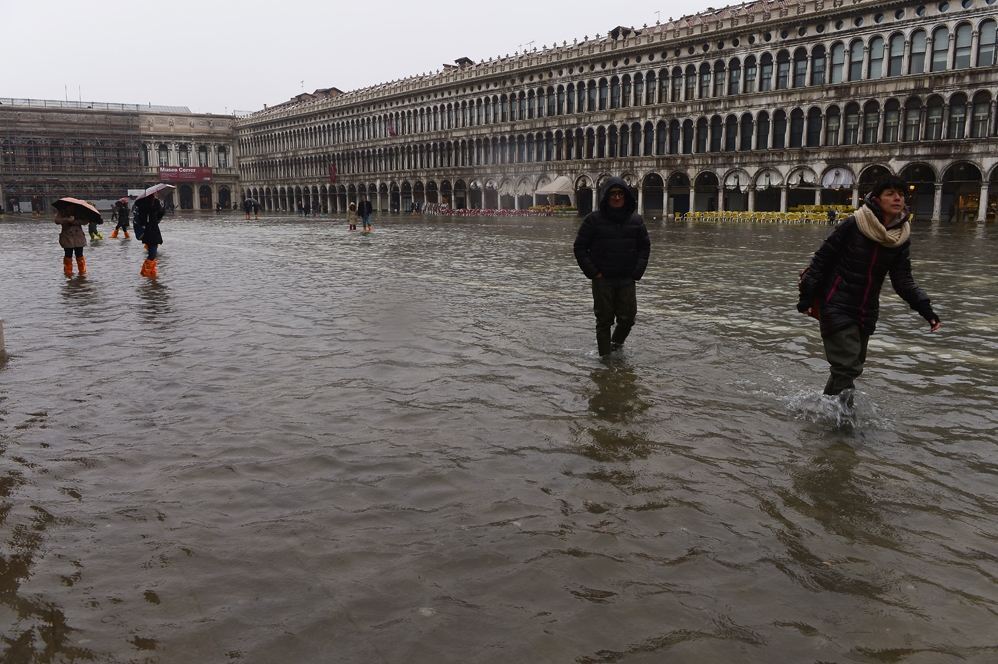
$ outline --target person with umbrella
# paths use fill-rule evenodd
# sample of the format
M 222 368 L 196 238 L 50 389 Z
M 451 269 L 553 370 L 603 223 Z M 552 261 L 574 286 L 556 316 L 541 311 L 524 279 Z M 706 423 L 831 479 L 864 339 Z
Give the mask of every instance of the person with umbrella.
M 159 198 L 159 192 L 175 188 L 171 185 L 159 184 L 145 190 L 135 201 L 135 208 L 136 212 L 135 225 L 138 230 L 140 226 L 144 229 L 140 238 L 146 246 L 148 254 L 140 271 L 140 275 L 151 278 L 157 278 L 157 258 L 158 246 L 164 242 L 158 224 L 165 214 L 165 208 Z
M 246 198 L 243 202 L 243 207 L 245 214 L 245 219 L 250 221 L 250 216 L 254 206 L 255 201 L 251 198 Z
M 114 205 L 113 213 L 116 219 L 117 223 L 115 228 L 109 236 L 113 239 L 118 237 L 118 231 L 121 230 L 125 239 L 129 239 L 129 235 L 128 230 L 129 226 L 128 222 L 129 212 L 129 199 L 126 197 L 121 197 Z
M 93 205 L 79 199 L 66 197 L 58 200 L 52 204 L 56 211 L 54 221 L 62 227 L 59 237 L 60 246 L 64 249 L 64 273 L 67 278 L 73 277 L 73 258 L 75 254 L 79 275 L 84 276 L 87 272 L 86 261 L 82 250 L 87 244 L 86 237 L 82 229 L 82 223 L 104 223 L 100 213 Z

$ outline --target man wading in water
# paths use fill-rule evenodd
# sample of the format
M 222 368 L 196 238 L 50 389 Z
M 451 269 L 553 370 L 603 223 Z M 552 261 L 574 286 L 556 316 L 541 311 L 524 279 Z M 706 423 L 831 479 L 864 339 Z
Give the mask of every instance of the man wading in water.
M 619 178 L 609 178 L 604 186 L 598 208 L 584 219 L 574 243 L 574 254 L 582 271 L 592 282 L 598 353 L 603 357 L 622 345 L 634 324 L 637 310 L 635 282 L 641 279 L 648 263 L 650 252 L 650 239 L 642 217 L 636 213 L 637 203 L 626 182 Z M 611 334 L 611 327 L 616 317 L 616 327 Z
M 906 184 L 895 176 L 877 181 L 861 208 L 838 224 L 814 255 L 799 284 L 800 297 L 797 310 L 818 318 L 830 375 L 824 389 L 825 395 L 841 395 L 844 402 L 851 406 L 855 380 L 863 371 L 869 338 L 874 332 L 879 312 L 879 296 L 885 277 L 889 274 L 894 290 L 929 323 L 931 332 L 938 330 L 942 324 L 930 305 L 929 296 L 915 284 L 912 274 L 910 256 L 910 213 L 905 204 Z

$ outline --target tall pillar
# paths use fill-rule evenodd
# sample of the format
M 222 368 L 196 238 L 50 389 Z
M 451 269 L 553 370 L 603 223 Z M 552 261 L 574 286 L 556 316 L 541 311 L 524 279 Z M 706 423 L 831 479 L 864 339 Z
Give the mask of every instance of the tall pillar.
M 971 49 L 970 53 L 971 57 L 970 68 L 977 67 L 979 58 L 978 57 L 979 39 L 980 35 L 977 29 L 972 32 Z
M 859 194 L 858 183 L 854 182 L 852 186 L 852 207 L 855 209 L 859 207 Z
M 909 70 L 911 58 L 911 44 L 910 40 L 905 40 L 902 58 L 902 67 L 900 75 L 906 75 Z
M 951 31 L 949 34 L 948 48 L 947 53 L 947 64 L 946 71 L 952 71 L 955 66 L 955 31 Z
M 787 213 L 788 195 L 788 186 L 785 184 L 780 187 L 780 213 Z
M 754 185 L 749 185 L 748 190 L 748 212 L 755 212 L 755 197 L 756 189 Z
M 717 211 L 722 212 L 725 210 L 724 199 L 724 186 L 719 186 L 717 193 L 717 203 L 716 207 Z
M 943 184 L 941 183 L 936 183 L 935 186 L 933 209 L 931 220 L 933 222 L 937 222 L 941 221 Z
M 979 205 L 977 219 L 978 223 L 985 223 L 989 199 L 989 181 L 983 181 L 980 190 Z
M 637 203 L 638 209 L 638 214 L 644 216 L 644 201 L 643 188 L 639 187 L 638 190 L 638 199 Z
M 821 205 L 821 189 L 822 188 L 818 187 L 815 189 L 814 198 L 814 205 Z
M 692 182 L 689 188 L 689 206 L 688 211 L 691 212 L 695 211 L 695 188 Z
M 597 189 L 595 186 L 591 191 L 592 207 L 593 212 L 598 209 L 597 193 Z

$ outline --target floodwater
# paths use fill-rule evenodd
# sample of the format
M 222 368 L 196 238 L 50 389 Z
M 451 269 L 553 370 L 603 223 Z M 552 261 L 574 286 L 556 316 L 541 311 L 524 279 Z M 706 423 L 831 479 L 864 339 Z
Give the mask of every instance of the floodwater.
M 931 295 L 944 326 L 937 335 L 888 288 L 854 414 L 843 414 L 819 395 L 826 371 L 815 322 L 795 312 L 797 273 L 829 229 L 817 226 L 652 224 L 652 262 L 638 289 L 639 321 L 623 352 L 604 362 L 596 356 L 590 293 L 570 251 L 578 221 L 570 219 L 388 219 L 366 237 L 338 222 L 285 218 L 246 222 L 239 217 L 166 219 L 158 282 L 140 278 L 141 244 L 109 239 L 88 248 L 89 277 L 64 279 L 56 226 L 47 220 L 0 221 L 0 307 L 9 358 L 0 368 L 0 662 L 310 662 L 943 663 L 998 662 L 998 275 L 995 227 L 924 225 L 913 232 L 915 277 Z

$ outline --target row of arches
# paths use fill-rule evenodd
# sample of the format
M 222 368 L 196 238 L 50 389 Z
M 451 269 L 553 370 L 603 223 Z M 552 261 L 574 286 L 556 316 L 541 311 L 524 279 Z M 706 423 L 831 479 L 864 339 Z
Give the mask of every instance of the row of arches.
M 527 89 L 516 93 L 487 95 L 477 99 L 433 105 L 418 109 L 376 114 L 369 117 L 277 131 L 267 131 L 240 140 L 241 154 L 252 155 L 345 144 L 438 131 L 635 106 L 672 103 L 805 87 L 995 65 L 998 52 L 998 22 L 989 18 L 973 23 L 968 21 L 860 37 L 750 55 L 663 68 Z
M 334 166 L 338 176 L 427 169 L 591 159 L 644 157 L 677 154 L 732 152 L 775 149 L 986 138 L 998 135 L 998 115 L 993 94 L 983 89 L 970 97 L 965 93 L 901 99 L 871 100 L 805 108 L 780 109 L 692 118 L 625 123 L 593 127 L 403 146 L 250 162 L 243 164 L 244 179 L 261 180 L 322 177 Z
M 890 173 L 910 182 L 912 207 L 919 217 L 937 219 L 946 215 L 984 220 L 991 190 L 998 193 L 998 166 L 986 174 L 979 165 L 963 161 L 949 164 L 938 170 L 929 163 L 912 162 L 895 171 L 880 163 L 861 168 L 857 174 L 849 165 L 831 166 L 819 173 L 807 165 L 790 168 L 764 167 L 752 169 L 734 168 L 724 170 L 706 169 L 694 174 L 680 169 L 665 173 L 652 171 L 640 176 L 630 172 L 619 174 L 637 189 L 642 213 L 651 216 L 713 210 L 784 211 L 795 206 L 836 203 L 856 205 L 877 179 Z M 380 211 L 407 210 L 412 202 L 444 204 L 456 208 L 520 209 L 538 203 L 534 192 L 552 178 L 548 176 L 510 178 L 479 176 L 469 178 L 409 179 L 337 185 L 250 186 L 243 195 L 258 200 L 267 211 L 295 211 L 298 202 L 306 201 L 310 209 L 333 214 L 344 212 L 349 204 L 366 195 Z M 597 188 L 610 173 L 597 175 L 579 174 L 575 176 L 577 205 L 582 215 L 592 209 Z

